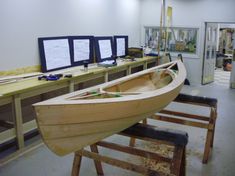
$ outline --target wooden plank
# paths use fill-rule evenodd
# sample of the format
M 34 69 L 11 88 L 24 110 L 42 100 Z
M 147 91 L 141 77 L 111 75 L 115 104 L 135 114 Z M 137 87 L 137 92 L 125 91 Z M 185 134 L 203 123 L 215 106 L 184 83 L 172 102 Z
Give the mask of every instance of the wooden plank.
M 139 66 L 143 66 L 144 62 L 144 61 L 140 62 L 135 62 L 132 64 L 131 65 L 132 68 L 139 67 Z
M 13 101 L 11 96 L 1 97 L 1 91 L 0 93 L 0 106 L 8 104 L 12 102 Z
M 4 81 L 13 80 L 18 80 L 32 77 L 36 77 L 43 74 L 44 73 L 38 72 L 34 72 L 32 73 L 27 73 L 18 75 L 10 76 L 4 76 L 0 77 L 0 83 Z
M 203 97 L 198 96 L 194 96 L 186 94 L 179 94 L 174 101 L 179 102 L 187 103 L 188 104 L 194 104 L 199 105 L 212 107 L 216 107 L 217 105 L 217 99 L 213 98 Z
M 74 80 L 70 80 L 69 83 L 69 92 L 71 92 L 69 93 L 74 92 Z
M 128 66 L 124 65 L 125 66 L 119 66 L 115 69 L 111 69 L 107 71 L 109 72 L 107 73 L 112 74 L 120 72 L 127 70 Z M 111 68 L 112 68 L 112 67 L 111 66 Z M 114 68 L 115 68 L 115 67 L 114 66 Z
M 11 128 L 15 127 L 14 126 L 14 124 L 12 122 L 8 121 L 0 120 L 0 126 L 8 129 Z
M 95 153 L 84 150 L 82 150 L 78 152 L 81 156 L 83 156 L 96 160 L 101 161 L 108 164 L 122 168 L 128 170 L 133 171 L 139 173 L 141 173 L 145 175 L 164 176 L 169 176 L 169 174 L 166 174 L 159 171 L 159 172 L 149 169 L 139 165 L 134 164 L 124 161 L 123 161 L 116 159 L 105 156 L 99 155 Z
M 164 157 L 158 154 L 144 150 L 135 148 L 122 145 L 109 142 L 101 141 L 97 143 L 97 145 L 114 150 L 127 153 L 130 154 L 143 157 L 150 159 L 154 159 L 155 161 L 170 162 L 172 161 L 172 159 L 167 157 Z
M 105 72 L 104 78 L 104 82 L 108 82 L 108 77 L 109 73 L 107 72 Z
M 212 149 L 213 147 L 214 140 L 215 128 L 216 124 L 217 112 L 217 108 L 212 108 L 211 111 L 211 119 L 213 120 L 208 123 L 212 124 L 212 129 L 213 133 L 212 131 L 213 135 L 212 133 L 211 144 Z
M 21 107 L 21 99 L 19 95 L 15 95 L 14 98 L 14 110 L 15 114 L 14 118 L 15 124 L 16 134 L 17 142 L 19 149 L 22 149 L 24 147 L 24 143 L 23 128 L 22 110 Z
M 79 176 L 79 174 L 81 166 L 82 156 L 76 153 L 75 152 L 74 157 L 73 163 L 71 176 Z
M 216 114 L 216 109 L 214 108 L 211 109 L 210 117 L 211 117 L 210 119 L 209 128 L 207 132 L 205 147 L 204 152 L 203 158 L 203 162 L 205 165 L 208 161 L 209 157 L 209 155 L 213 146 L 214 134 L 215 130 Z
M 208 129 L 208 127 L 209 129 L 208 124 L 199 122 L 195 122 L 187 120 L 179 119 L 171 117 L 160 115 L 154 115 L 150 117 L 153 119 L 162 121 L 175 123 L 185 125 L 196 127 Z
M 64 88 L 69 86 L 69 83 L 67 82 L 60 83 L 58 82 L 56 83 L 54 83 L 49 86 L 42 87 L 38 88 L 36 88 L 33 90 L 27 92 L 21 93 L 21 99 L 24 99 L 39 95 L 45 93 L 56 90 Z
M 176 176 L 182 176 L 180 172 L 181 171 L 182 163 L 180 162 L 184 161 L 182 159 L 184 151 L 184 147 L 175 146 L 173 158 L 173 161 L 171 167 L 171 173 L 172 173 Z
M 10 129 L 4 131 L 0 133 L 0 144 L 2 144 L 15 138 L 16 138 L 16 132 L 14 128 Z M 37 129 L 37 125 L 35 120 L 32 120 L 32 121 L 24 123 L 23 126 L 23 133 L 26 134 L 26 133 L 35 129 Z
M 80 76 L 73 78 L 74 82 L 74 84 L 78 84 L 81 83 L 95 79 L 102 77 L 104 77 L 105 72 L 104 71 L 100 71 L 96 73 L 97 72 L 95 72 L 91 74 Z
M 131 74 L 131 66 L 128 66 L 126 74 L 129 75 Z
M 101 163 L 100 161 L 94 160 L 95 168 L 96 166 L 97 175 L 101 176 L 105 175 L 104 174 Z M 97 145 L 95 144 L 90 146 L 92 152 L 99 154 Z
M 195 119 L 205 121 L 209 121 L 210 118 L 206 116 L 205 116 L 190 114 L 182 112 L 173 111 L 169 110 L 162 110 L 158 113 L 156 113 L 160 115 L 161 114 L 172 115 L 179 116 L 187 118 Z
M 147 68 L 147 61 L 145 61 L 143 67 L 144 70 L 148 69 Z
M 213 137 L 213 133 L 212 130 L 208 130 L 206 138 L 205 149 L 204 148 L 203 162 L 202 160 L 203 164 L 206 164 L 208 162 L 210 151 L 211 153 L 211 142 Z

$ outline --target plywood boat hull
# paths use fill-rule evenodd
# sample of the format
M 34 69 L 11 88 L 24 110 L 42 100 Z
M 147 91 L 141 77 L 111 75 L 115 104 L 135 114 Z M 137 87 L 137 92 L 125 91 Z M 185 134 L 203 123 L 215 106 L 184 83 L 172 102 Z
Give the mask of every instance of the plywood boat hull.
M 177 96 L 181 89 L 186 75 L 185 70 L 181 62 L 177 61 L 179 73 L 168 85 L 156 90 L 145 91 L 146 87 L 137 88 L 140 83 L 138 77 L 141 73 L 134 74 L 120 79 L 91 88 L 65 95 L 60 97 L 36 104 L 35 107 L 37 115 L 37 122 L 43 139 L 45 143 L 52 151 L 58 155 L 64 155 L 81 149 L 86 146 L 94 143 L 104 138 L 121 131 L 161 110 L 166 106 Z M 87 99 L 84 93 L 94 90 L 99 90 L 101 87 L 103 92 L 109 92 L 116 89 L 116 84 L 120 88 L 125 92 L 124 96 L 119 97 Z M 130 87 L 131 82 L 138 82 L 138 85 Z M 151 86 L 145 80 L 144 82 L 148 85 L 147 89 Z M 135 87 L 137 94 L 132 94 Z M 148 74 L 148 71 L 144 71 L 143 74 Z M 149 70 L 154 72 L 154 68 Z M 143 79 L 147 79 L 145 77 L 142 76 Z

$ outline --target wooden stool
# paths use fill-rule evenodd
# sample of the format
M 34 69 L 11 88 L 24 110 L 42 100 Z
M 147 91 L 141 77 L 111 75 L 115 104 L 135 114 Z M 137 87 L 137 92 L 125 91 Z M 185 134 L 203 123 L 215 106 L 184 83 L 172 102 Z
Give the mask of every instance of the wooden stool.
M 174 146 L 174 150 L 172 158 L 162 156 L 159 154 L 141 149 L 133 148 L 135 147 L 126 146 L 109 142 L 101 141 L 95 144 L 90 146 L 91 151 L 86 150 L 84 149 L 79 151 L 75 153 L 73 165 L 72 170 L 72 176 L 78 176 L 80 169 L 82 156 L 84 156 L 93 159 L 95 164 L 97 175 L 104 175 L 101 163 L 102 162 L 118 167 L 129 170 L 146 175 L 151 176 L 168 176 L 172 175 L 179 176 L 185 176 L 185 151 L 186 145 L 188 141 L 188 137 L 187 133 L 179 131 L 162 129 L 152 126 L 139 123 L 121 132 L 120 135 L 147 141 L 162 143 L 169 145 Z M 166 162 L 171 164 L 170 170 L 171 174 L 164 173 L 159 171 L 156 171 L 141 165 L 137 165 L 132 163 L 101 155 L 98 153 L 98 149 L 97 145 L 98 146 L 133 155 L 138 156 L 149 159 L 153 159 L 153 160 Z
M 212 148 L 214 139 L 215 129 L 217 114 L 217 99 L 204 97 L 194 96 L 183 94 L 179 94 L 177 98 L 173 101 L 188 104 L 192 104 L 200 106 L 205 106 L 210 108 L 210 114 L 208 118 L 208 116 L 196 115 L 182 112 L 167 110 L 163 110 L 151 117 L 153 119 L 159 120 L 162 121 L 175 123 L 185 125 L 202 128 L 207 129 L 207 135 L 205 145 L 204 153 L 202 162 L 207 164 L 209 156 L 209 155 Z M 197 122 L 188 120 L 188 119 L 192 119 L 197 120 Z M 133 145 L 134 142 L 132 140 L 131 144 Z M 173 116 L 174 118 L 171 117 Z

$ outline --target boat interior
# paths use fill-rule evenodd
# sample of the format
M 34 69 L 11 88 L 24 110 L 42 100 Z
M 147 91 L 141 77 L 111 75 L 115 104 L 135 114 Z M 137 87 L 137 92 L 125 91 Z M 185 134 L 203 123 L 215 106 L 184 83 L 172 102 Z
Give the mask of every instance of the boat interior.
M 140 94 L 147 91 L 153 91 L 161 88 L 167 85 L 173 81 L 173 75 L 170 70 L 164 69 L 160 69 L 162 70 L 156 70 L 152 72 L 144 74 L 140 76 L 132 78 L 122 82 L 97 90 L 86 92 L 82 94 L 71 97 L 69 97 L 69 100 L 92 99 L 115 98 L 131 95 L 135 95 Z

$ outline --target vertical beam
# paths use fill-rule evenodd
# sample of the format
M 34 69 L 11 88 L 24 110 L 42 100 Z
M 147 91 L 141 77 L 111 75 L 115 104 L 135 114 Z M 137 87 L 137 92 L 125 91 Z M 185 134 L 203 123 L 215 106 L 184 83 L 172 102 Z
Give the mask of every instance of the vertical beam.
M 129 144 L 130 147 L 134 147 L 135 145 L 136 140 L 133 136 L 132 138 L 131 136 Z M 147 119 L 144 119 L 142 123 L 146 125 L 147 125 Z
M 164 28 L 166 26 L 165 22 L 166 23 L 165 17 L 166 18 L 165 14 L 167 13 L 165 13 L 166 5 L 165 0 L 162 0 L 162 24 Z
M 69 90 L 70 94 L 72 92 L 74 92 L 74 80 L 70 80 L 72 81 L 69 81 Z
M 97 173 L 97 175 L 102 176 L 104 175 L 101 163 L 99 160 L 95 160 L 94 158 L 94 162 Z M 97 145 L 95 144 L 90 146 L 92 152 L 99 154 L 98 151 Z
M 211 129 L 212 128 L 208 128 L 206 140 L 204 152 L 203 159 L 203 164 L 206 164 L 208 161 L 209 155 L 211 151 L 211 145 L 213 144 L 211 144 L 213 141 L 214 133 L 214 125 L 215 109 L 213 108 L 211 108 L 210 119 L 208 127 L 209 126 L 211 125 L 213 128 Z
M 134 147 L 135 145 L 136 140 L 133 136 L 132 138 L 131 136 L 129 144 L 130 147 Z
M 162 0 L 161 4 L 161 8 L 160 23 L 160 31 L 158 39 L 158 45 L 157 50 L 158 52 L 157 65 L 159 65 L 160 54 L 160 50 L 161 46 L 160 48 L 162 38 L 162 34 L 163 28 L 165 24 L 165 0 Z
M 185 147 L 181 146 L 177 146 L 176 144 L 174 151 L 173 161 L 171 167 L 171 173 L 175 175 L 176 176 L 182 176 L 184 175 L 180 175 L 180 171 L 185 169 L 181 167 L 185 167 L 186 166 L 181 166 L 183 162 L 184 165 L 184 161 L 182 159 L 183 155 L 184 157 Z
M 209 118 L 213 119 L 208 122 L 211 123 L 212 123 L 213 129 L 211 143 L 210 145 L 212 149 L 213 147 L 214 140 L 215 128 L 216 124 L 217 112 L 217 107 L 213 108 L 212 106 L 211 111 L 211 117 Z
M 104 77 L 104 82 L 108 82 L 108 71 L 106 71 Z
M 21 149 L 24 147 L 24 140 L 23 127 L 22 110 L 21 103 L 21 99 L 19 94 L 18 94 L 14 96 L 14 118 L 16 134 L 17 140 L 18 148 Z
M 143 63 L 143 69 L 146 70 L 147 68 L 147 61 Z
M 71 176 L 79 176 L 80 169 L 81 165 L 82 156 L 80 155 L 78 154 L 80 153 L 75 153 L 74 155 L 74 159 L 73 163 Z
M 180 176 L 186 176 L 186 147 L 184 147 L 182 159 L 180 171 Z
M 130 65 L 127 67 L 126 74 L 129 75 L 131 74 L 131 67 Z
M 211 149 L 211 143 L 213 136 L 213 131 L 210 129 L 208 129 L 207 134 L 205 146 L 203 158 L 203 164 L 206 164 L 208 161 L 209 156 Z

